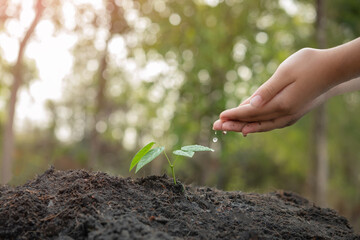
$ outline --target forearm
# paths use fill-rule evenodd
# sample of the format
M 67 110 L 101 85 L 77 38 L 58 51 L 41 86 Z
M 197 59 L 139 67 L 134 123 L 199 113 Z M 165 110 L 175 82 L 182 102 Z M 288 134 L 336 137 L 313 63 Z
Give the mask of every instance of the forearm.
M 286 126 L 290 123 L 293 123 L 303 115 L 329 98 L 350 91 L 360 89 L 360 38 L 333 48 L 320 50 L 318 49 L 304 48 L 293 54 L 280 64 L 278 68 L 275 72 L 265 83 L 260 86 L 250 98 L 238 107 L 223 111 L 220 115 L 220 120 L 214 129 L 219 129 L 233 131 L 241 131 L 240 128 L 222 128 L 222 123 L 247 122 L 255 122 L 268 123 L 267 127 L 257 127 L 251 130 L 245 129 L 245 133 L 260 131 L 265 131 L 280 127 Z
M 359 91 L 360 89 L 360 77 L 356 77 L 358 78 L 354 78 L 346 82 L 340 84 L 336 86 L 331 89 L 326 93 L 325 94 L 325 99 L 328 99 L 334 96 L 340 95 L 348 92 Z
M 327 57 L 329 60 L 329 72 L 331 76 L 333 82 L 333 86 L 343 83 L 360 76 L 360 38 L 357 39 L 339 46 L 325 50 L 327 53 Z
M 304 111 L 305 113 L 327 101 L 329 99 L 335 96 L 350 92 L 356 91 L 360 90 L 360 77 L 349 80 L 349 81 L 340 84 L 332 88 L 325 93 L 316 98 L 312 103 L 305 107 Z
M 329 70 L 328 77 L 331 88 L 323 94 L 321 95 L 314 101 L 316 106 L 319 105 L 327 100 L 332 97 L 343 94 L 349 92 L 356 91 L 360 90 L 360 37 L 352 41 L 336 47 L 324 50 L 326 54 L 326 58 L 329 60 L 325 63 Z

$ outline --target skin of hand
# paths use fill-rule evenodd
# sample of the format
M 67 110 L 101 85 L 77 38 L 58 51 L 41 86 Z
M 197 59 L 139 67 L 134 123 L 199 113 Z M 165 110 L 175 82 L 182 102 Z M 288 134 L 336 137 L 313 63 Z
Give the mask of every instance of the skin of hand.
M 321 104 L 325 101 L 325 94 L 323 94 L 307 105 L 301 110 L 294 114 L 288 115 L 274 119 L 270 120 L 254 122 L 243 122 L 227 120 L 225 121 L 219 119 L 214 123 L 213 128 L 215 130 L 230 131 L 241 132 L 245 136 L 250 133 L 261 132 L 269 131 L 275 129 L 282 128 L 293 125 L 295 123 L 303 116 L 308 112 L 314 108 Z
M 294 123 L 306 113 L 323 102 L 326 98 L 325 93 L 331 88 L 360 74 L 360 38 L 351 42 L 332 49 L 320 50 L 306 48 L 297 52 L 284 61 L 279 67 L 271 78 L 266 82 L 248 99 L 239 106 L 239 107 L 227 110 L 220 114 L 220 119 L 214 123 L 213 130 L 236 131 L 242 131 L 244 135 L 253 132 L 266 131 L 291 125 Z
M 252 122 L 227 121 L 217 120 L 212 127 L 216 130 L 242 132 L 245 137 L 248 133 L 263 132 L 285 127 L 290 126 L 297 122 L 300 118 L 310 111 L 326 101 L 328 99 L 334 96 L 353 91 L 360 90 L 360 78 L 355 78 L 349 81 L 338 85 L 334 87 L 325 93 L 318 97 L 309 104 L 295 114 L 290 115 L 266 121 Z M 242 103 L 243 104 L 248 104 L 248 100 Z

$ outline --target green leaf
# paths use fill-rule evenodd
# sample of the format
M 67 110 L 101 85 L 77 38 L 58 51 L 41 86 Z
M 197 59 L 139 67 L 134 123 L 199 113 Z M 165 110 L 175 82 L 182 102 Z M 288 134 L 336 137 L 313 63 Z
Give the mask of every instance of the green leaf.
M 180 156 L 183 156 L 191 158 L 196 153 L 192 151 L 174 150 L 176 151 L 173 151 L 173 154 Z
M 156 142 L 151 142 L 145 146 L 137 152 L 137 153 L 132 160 L 130 167 L 129 172 L 134 168 L 145 154 L 149 152 L 149 151 L 155 143 Z
M 198 145 L 191 145 L 187 146 L 183 146 L 181 149 L 181 150 L 186 151 L 191 151 L 195 152 L 204 151 L 210 151 L 214 152 L 214 150 L 210 148 L 204 146 Z
M 144 166 L 149 163 L 162 153 L 164 149 L 164 147 L 158 147 L 156 148 L 155 148 L 146 153 L 146 155 L 142 157 L 140 161 L 138 163 L 135 172 L 136 173 Z

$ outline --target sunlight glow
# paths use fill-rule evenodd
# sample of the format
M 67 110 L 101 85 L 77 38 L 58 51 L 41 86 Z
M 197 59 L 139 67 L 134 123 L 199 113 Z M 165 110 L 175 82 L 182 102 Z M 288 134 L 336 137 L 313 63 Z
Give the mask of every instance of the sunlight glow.
M 223 2 L 219 0 L 204 0 L 205 4 L 206 4 L 212 7 L 216 7 L 220 2 Z
M 174 13 L 170 15 L 169 20 L 170 23 L 175 26 L 180 24 L 181 20 L 181 18 L 179 14 Z
M 67 16 L 64 20 L 63 24 L 67 29 L 72 30 L 75 28 L 76 24 L 75 19 L 76 15 L 76 11 L 74 6 L 68 2 L 65 2 L 62 7 L 62 11 L 65 16 Z
M 19 44 L 17 39 L 14 39 L 10 37 L 6 34 L 4 33 L 0 33 L 0 48 L 2 56 L 2 58 L 6 61 L 10 63 L 14 63 L 16 60 L 19 49 Z
M 76 37 L 66 34 L 60 34 L 56 37 L 52 37 L 53 29 L 52 25 L 49 21 L 45 20 L 40 22 L 36 32 L 37 38 L 30 42 L 25 53 L 27 57 L 34 60 L 38 68 L 39 78 L 38 80 L 30 80 L 33 81 L 28 90 L 24 88 L 20 90 L 17 110 L 16 115 L 18 120 L 16 125 L 21 131 L 22 127 L 21 121 L 25 119 L 38 123 L 43 124 L 46 122 L 47 116 L 46 109 L 44 109 L 44 103 L 49 100 L 60 100 L 62 96 L 62 79 L 71 71 L 73 60 L 70 50 L 76 41 Z
M 40 126 L 46 123 L 48 119 L 45 104 L 48 100 L 60 100 L 62 96 L 62 81 L 65 76 L 70 73 L 73 62 L 73 58 L 70 51 L 76 42 L 76 37 L 70 34 L 60 33 L 54 36 L 54 27 L 53 23 L 45 18 L 39 22 L 31 39 L 30 39 L 25 51 L 25 60 L 30 59 L 35 62 L 38 76 L 33 76 L 35 79 L 23 79 L 29 84 L 27 88 L 23 87 L 19 91 L 16 111 L 15 130 L 20 131 L 27 126 L 27 122 L 31 122 L 33 125 Z M 13 65 L 16 61 L 19 50 L 20 41 L 24 36 L 32 21 L 35 15 L 33 7 L 34 0 L 17 0 L 12 3 L 21 3 L 22 8 L 20 14 L 19 19 L 15 18 L 7 21 L 5 25 L 5 31 L 0 34 L 0 49 L 3 59 Z M 74 15 L 69 10 L 69 15 L 65 15 L 66 19 L 73 19 Z
M 89 4 L 93 6 L 94 8 L 94 9 L 98 10 L 103 9 L 103 1 L 101 0 L 74 0 L 74 2 L 76 5 L 85 4 Z
M 26 83 L 19 89 L 15 119 L 15 131 L 24 132 L 29 127 L 47 127 L 52 119 L 51 112 L 46 108 L 49 101 L 59 102 L 63 100 L 68 83 L 63 80 L 73 74 L 74 57 L 72 52 L 77 43 L 83 39 L 93 41 L 93 45 L 99 53 L 105 49 L 109 33 L 108 29 L 99 27 L 95 30 L 91 25 L 94 17 L 89 15 L 89 29 L 85 29 L 81 40 L 78 33 L 74 32 L 77 22 L 77 7 L 81 4 L 91 5 L 97 11 L 105 11 L 105 6 L 102 0 L 63 0 L 60 10 L 64 17 L 63 28 L 57 29 L 53 22 L 45 14 L 36 27 L 27 45 L 24 55 L 25 66 L 30 66 L 31 74 L 24 75 Z M 165 57 L 154 51 L 146 52 L 137 46 L 140 41 L 149 42 L 156 40 L 156 33 L 159 27 L 146 18 L 140 18 L 137 12 L 133 10 L 128 10 L 125 16 L 135 31 L 123 36 L 114 36 L 109 43 L 108 50 L 110 54 L 108 59 L 113 64 L 120 66 L 129 83 L 134 90 L 143 82 L 152 82 L 160 76 L 166 76 L 162 84 L 150 89 L 148 97 L 154 102 L 160 102 L 166 97 L 165 92 L 182 84 L 184 77 L 176 71 L 177 67 L 176 54 L 169 52 Z M 4 31 L 0 32 L 0 51 L 2 58 L 10 64 L 14 64 L 17 58 L 20 43 L 34 18 L 35 14 L 33 7 L 34 0 L 12 0 L 13 2 L 18 1 L 22 6 L 19 19 L 15 18 L 6 22 Z M 55 131 L 56 137 L 61 141 L 73 141 L 75 136 L 74 129 L 82 129 L 77 126 L 69 126 L 64 122 L 59 122 Z M 115 131 L 110 132 L 117 138 L 124 137 L 128 140 L 124 143 L 125 148 L 131 149 L 135 146 L 137 137 L 134 126 L 123 132 Z M 89 79 L 99 67 L 99 61 L 95 59 L 88 59 L 82 80 L 86 79 L 86 73 L 90 74 Z M 113 84 L 114 88 L 109 90 L 111 96 L 116 97 L 122 93 L 121 82 Z M 106 122 L 98 122 L 95 129 L 101 134 L 109 128 Z M 135 118 L 139 118 L 142 111 L 138 111 L 133 114 L 127 114 L 133 123 L 139 122 Z M 188 49 L 183 55 L 187 62 L 191 62 L 194 54 Z M 177 13 L 169 20 L 175 25 L 180 24 L 181 18 Z M 133 47 L 133 55 L 129 56 L 128 49 Z M 161 130 L 155 133 L 161 135 Z M 70 84 L 77 85 L 76 81 Z M 77 136 L 82 136 L 81 131 Z M 154 38 L 145 39 L 150 36 Z M 161 2 L 158 7 L 161 9 Z M 63 118 L 63 114 L 59 113 Z
M 156 60 L 152 61 L 148 61 L 145 68 L 144 69 L 140 71 L 140 78 L 146 81 L 150 82 L 154 80 L 159 74 L 168 72 L 168 66 L 165 61 L 159 60 Z
M 123 143 L 124 148 L 128 150 L 133 150 L 135 148 L 137 137 L 137 132 L 135 128 L 131 127 L 130 127 L 126 129 L 124 134 Z
M 290 15 L 292 16 L 294 15 L 298 12 L 298 8 L 296 4 L 293 0 L 279 0 L 279 3 L 282 8 Z

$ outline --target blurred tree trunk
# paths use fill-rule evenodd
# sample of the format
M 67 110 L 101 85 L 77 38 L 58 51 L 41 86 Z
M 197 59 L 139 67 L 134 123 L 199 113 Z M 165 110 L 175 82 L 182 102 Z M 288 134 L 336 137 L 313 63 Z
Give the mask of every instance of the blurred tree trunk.
M 314 145 L 313 154 L 314 172 L 315 174 L 313 178 L 313 198 L 315 202 L 321 206 L 326 206 L 327 201 L 326 191 L 327 193 L 328 171 L 328 162 L 327 139 L 327 127 L 326 107 L 325 103 L 317 108 L 314 113 L 313 134 L 313 141 Z M 317 44 L 319 48 L 326 48 L 326 27 L 325 5 L 325 0 L 316 0 L 316 9 L 317 13 L 316 22 L 316 38 Z
M 98 131 L 96 127 L 97 123 L 104 119 L 104 115 L 105 101 L 105 96 L 107 81 L 106 76 L 106 72 L 108 65 L 107 61 L 108 53 L 108 44 L 112 37 L 111 33 L 106 41 L 105 48 L 101 57 L 96 79 L 97 79 L 97 93 L 95 101 L 94 122 L 90 140 L 91 142 L 90 167 L 97 167 L 99 155 L 100 147 L 101 144 L 99 140 L 99 136 Z
M 101 144 L 96 126 L 100 121 L 105 119 L 109 113 L 106 113 L 106 90 L 107 80 L 106 71 L 108 67 L 108 47 L 109 43 L 113 37 L 117 34 L 121 35 L 124 34 L 130 30 L 130 28 L 124 16 L 124 10 L 113 0 L 108 0 L 104 2 L 106 3 L 107 13 L 110 17 L 109 32 L 108 38 L 106 40 L 105 48 L 101 57 L 98 73 L 96 86 L 97 88 L 97 95 L 95 101 L 94 121 L 93 126 L 90 137 L 91 146 L 90 165 L 92 167 L 97 167 L 99 155 Z
M 34 19 L 26 33 L 20 44 L 17 60 L 13 68 L 13 83 L 11 87 L 10 99 L 8 103 L 8 112 L 6 121 L 4 125 L 3 149 L 2 158 L 2 162 L 1 183 L 5 184 L 9 182 L 12 176 L 12 158 L 14 147 L 14 133 L 13 128 L 15 115 L 17 96 L 18 91 L 20 87 L 23 82 L 23 60 L 24 52 L 26 48 L 28 41 L 33 33 L 42 15 L 44 8 L 42 4 L 42 0 L 38 0 L 35 8 L 36 14 Z

